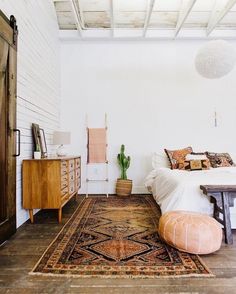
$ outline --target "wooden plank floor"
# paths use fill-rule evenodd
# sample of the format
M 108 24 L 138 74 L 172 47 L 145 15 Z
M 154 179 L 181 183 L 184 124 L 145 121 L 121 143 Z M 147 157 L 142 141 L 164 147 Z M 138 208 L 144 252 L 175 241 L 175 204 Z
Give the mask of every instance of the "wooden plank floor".
M 216 278 L 184 278 L 142 279 L 116 279 L 84 278 L 48 277 L 32 276 L 28 274 L 51 242 L 79 204 L 73 199 L 63 208 L 63 220 L 62 224 L 57 224 L 57 215 L 56 211 L 40 211 L 35 218 L 35 224 L 26 223 L 20 227 L 15 235 L 0 248 L 0 293 L 57 293 L 84 293 L 105 294 L 109 293 L 116 294 L 121 294 L 132 293 L 136 294 L 143 293 L 147 294 L 152 293 L 190 293 L 194 294 L 201 293 L 211 294 L 218 293 L 223 293 L 232 294 L 236 293 L 236 232 L 234 232 L 234 245 L 226 245 L 223 243 L 220 251 L 211 255 L 202 257 L 205 262 L 216 275 Z

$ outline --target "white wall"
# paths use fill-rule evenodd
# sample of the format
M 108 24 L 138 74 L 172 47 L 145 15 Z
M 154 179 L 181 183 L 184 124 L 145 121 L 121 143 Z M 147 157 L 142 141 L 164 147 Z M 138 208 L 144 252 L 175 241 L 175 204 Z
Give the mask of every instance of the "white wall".
M 46 131 L 46 138 L 49 149 L 49 153 L 52 152 L 51 139 L 53 130 L 58 129 L 60 117 L 59 115 L 60 111 L 59 89 L 60 81 L 59 74 L 60 70 L 58 30 L 57 22 L 55 12 L 53 5 L 53 1 L 31 0 L 0 0 L 0 8 L 8 17 L 12 14 L 16 17 L 19 32 L 18 45 L 18 67 L 17 100 L 17 126 L 21 131 L 21 155 L 17 162 L 17 227 L 29 218 L 28 212 L 22 209 L 21 174 L 21 164 L 23 159 L 32 158 L 32 146 L 31 123 L 37 123 Z
M 160 151 L 164 148 L 179 148 L 191 145 L 197 151 L 236 151 L 236 136 L 234 136 L 236 123 L 236 107 L 235 86 L 236 70 L 220 80 L 212 80 L 204 79 L 196 73 L 194 66 L 194 58 L 198 49 L 204 44 L 200 41 L 176 41 L 140 42 L 102 42 L 98 43 L 88 42 L 69 42 L 63 41 L 61 49 L 62 125 L 72 132 L 72 143 L 69 148 L 71 152 L 81 154 L 83 158 L 83 182 L 81 192 L 84 193 L 86 141 L 85 124 L 85 114 L 89 114 L 92 126 L 102 126 L 104 114 L 107 111 L 109 124 L 109 152 L 111 163 L 111 175 L 110 192 L 114 194 L 114 183 L 119 174 L 116 162 L 116 154 L 118 153 L 120 144 L 124 143 L 126 147 L 126 152 L 131 156 L 132 160 L 128 175 L 134 182 L 133 192 L 141 193 L 146 191 L 144 187 L 144 178 L 151 169 L 151 155 L 153 151 Z M 218 114 L 218 127 L 214 128 L 214 114 L 215 108 Z M 95 192 L 101 191 L 97 184 Z M 236 42 L 232 43 L 236 46 Z

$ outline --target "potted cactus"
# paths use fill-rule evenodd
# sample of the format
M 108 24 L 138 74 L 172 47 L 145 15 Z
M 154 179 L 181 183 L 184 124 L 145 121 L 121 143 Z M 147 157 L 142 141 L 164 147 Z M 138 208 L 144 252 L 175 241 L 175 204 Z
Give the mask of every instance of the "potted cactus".
M 121 172 L 121 176 L 118 180 L 117 178 L 116 189 L 116 194 L 119 196 L 128 196 L 131 194 L 132 188 L 132 180 L 127 179 L 127 169 L 129 168 L 130 164 L 130 156 L 126 156 L 124 152 L 125 152 L 125 147 L 122 143 L 120 153 L 118 154 L 117 159 Z

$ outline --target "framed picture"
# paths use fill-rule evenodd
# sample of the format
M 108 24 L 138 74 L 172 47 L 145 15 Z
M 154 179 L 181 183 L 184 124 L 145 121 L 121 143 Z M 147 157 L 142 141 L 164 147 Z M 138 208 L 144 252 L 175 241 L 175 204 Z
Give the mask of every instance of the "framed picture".
M 36 151 L 39 147 L 41 152 L 41 157 L 43 158 L 47 157 L 47 148 L 45 136 L 44 130 L 40 128 L 38 124 L 32 123 L 32 131 L 34 146 L 34 151 Z
M 40 132 L 41 148 L 41 153 L 43 158 L 47 157 L 47 146 L 46 141 L 45 134 L 44 130 L 40 128 Z
M 38 145 L 41 151 L 40 135 L 40 129 L 38 124 L 32 123 L 32 131 L 34 146 L 34 150 L 35 152 L 38 148 L 37 149 Z

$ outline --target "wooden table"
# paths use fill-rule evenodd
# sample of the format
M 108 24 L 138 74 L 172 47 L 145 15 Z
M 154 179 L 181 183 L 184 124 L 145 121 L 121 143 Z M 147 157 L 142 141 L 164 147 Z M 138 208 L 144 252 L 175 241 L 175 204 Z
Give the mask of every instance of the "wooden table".
M 231 228 L 230 213 L 229 207 L 233 207 L 234 205 L 234 200 L 236 197 L 236 185 L 201 185 L 200 188 L 203 192 L 206 195 L 210 197 L 210 201 L 214 204 L 214 218 L 224 226 L 225 238 L 225 243 L 229 244 L 233 244 L 233 237 Z M 223 217 L 222 219 L 220 218 L 219 213 L 221 213 Z

